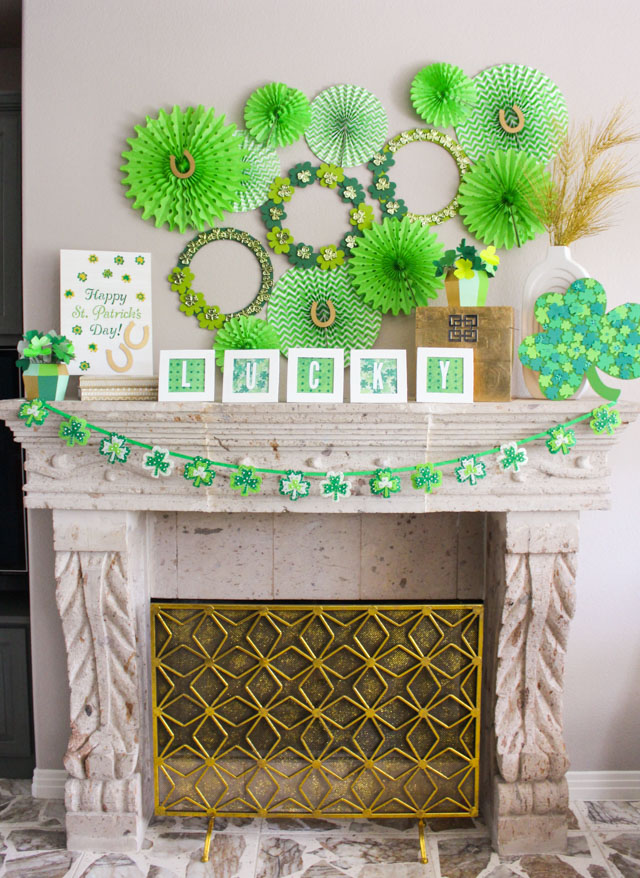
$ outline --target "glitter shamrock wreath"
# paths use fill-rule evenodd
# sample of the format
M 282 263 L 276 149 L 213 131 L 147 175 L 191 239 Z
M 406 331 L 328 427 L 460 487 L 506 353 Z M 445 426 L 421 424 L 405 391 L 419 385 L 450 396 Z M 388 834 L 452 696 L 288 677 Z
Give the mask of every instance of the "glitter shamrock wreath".
M 449 136 L 435 129 L 412 129 L 401 133 L 389 141 L 380 153 L 375 154 L 367 166 L 373 173 L 373 181 L 368 190 L 372 197 L 380 202 L 383 215 L 400 219 L 405 216 L 409 222 L 420 222 L 424 227 L 439 224 L 455 216 L 459 209 L 457 194 L 445 207 L 438 211 L 428 214 L 419 214 L 409 211 L 402 199 L 396 197 L 396 185 L 389 177 L 388 170 L 395 162 L 393 155 L 405 145 L 419 141 L 437 144 L 446 150 L 456 162 L 461 180 L 471 165 L 471 161 L 460 146 Z
M 185 248 L 179 256 L 178 263 L 168 276 L 172 291 L 178 292 L 180 299 L 180 310 L 189 316 L 195 316 L 201 328 L 212 330 L 219 329 L 227 319 L 243 315 L 247 316 L 258 313 L 268 301 L 273 285 L 273 269 L 271 261 L 266 251 L 259 241 L 245 231 L 225 227 L 211 229 L 196 236 Z M 239 243 L 247 247 L 258 259 L 262 277 L 260 287 L 255 297 L 246 307 L 227 315 L 221 313 L 218 306 L 208 304 L 203 293 L 193 291 L 195 276 L 189 267 L 193 258 L 200 249 L 207 244 L 218 240 L 227 240 Z
M 343 264 L 365 229 L 370 227 L 374 221 L 373 208 L 365 203 L 364 189 L 356 178 L 345 177 L 343 169 L 336 165 L 325 163 L 314 167 L 308 161 L 292 167 L 285 177 L 276 177 L 269 190 L 269 199 L 261 208 L 261 215 L 267 229 L 267 242 L 275 253 L 287 255 L 290 263 L 296 267 L 306 269 L 320 266 L 321 270 L 331 270 Z M 304 188 L 316 182 L 325 188 L 337 189 L 342 201 L 351 205 L 350 214 L 351 229 L 345 234 L 338 247 L 334 245 L 321 246 L 317 251 L 312 245 L 295 241 L 289 229 L 284 226 L 286 215 L 285 204 L 291 201 L 296 188 Z

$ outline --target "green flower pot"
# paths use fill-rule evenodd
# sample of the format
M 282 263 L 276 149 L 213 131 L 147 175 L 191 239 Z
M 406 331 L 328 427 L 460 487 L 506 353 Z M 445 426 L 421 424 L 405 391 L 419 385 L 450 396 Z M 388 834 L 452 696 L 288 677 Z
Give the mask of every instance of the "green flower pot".
M 23 380 L 26 399 L 32 399 L 39 398 L 45 401 L 60 401 L 64 399 L 69 379 L 69 374 L 66 364 L 31 364 L 23 373 Z

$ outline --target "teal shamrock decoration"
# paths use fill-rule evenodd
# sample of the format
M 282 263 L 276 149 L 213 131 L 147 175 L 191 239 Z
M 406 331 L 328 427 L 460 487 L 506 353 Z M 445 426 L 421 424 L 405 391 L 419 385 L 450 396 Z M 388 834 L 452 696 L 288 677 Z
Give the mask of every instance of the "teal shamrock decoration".
M 573 446 L 577 443 L 574 431 L 570 429 L 566 429 L 561 425 L 547 431 L 550 438 L 546 440 L 546 445 L 551 454 L 555 454 L 561 451 L 563 455 L 568 454 Z
M 302 473 L 298 471 L 289 470 L 285 476 L 279 480 L 279 493 L 284 496 L 288 496 L 293 502 L 301 497 L 305 497 L 309 494 L 311 485 L 310 481 L 304 478 Z
M 171 474 L 174 464 L 170 457 L 170 453 L 168 449 L 156 446 L 153 446 L 151 451 L 143 454 L 143 466 L 151 471 L 150 473 L 152 477 L 157 478 L 161 476 L 169 477 Z
M 526 452 L 523 448 L 519 448 L 516 441 L 504 444 L 500 446 L 500 455 L 498 458 L 498 462 L 504 472 L 512 468 L 515 473 L 519 471 L 520 467 L 525 465 L 528 461 L 528 457 Z
M 267 229 L 270 230 L 276 226 L 281 227 L 283 221 L 287 216 L 286 212 L 282 204 L 277 204 L 273 201 L 267 200 L 260 208 L 261 215 Z
M 456 478 L 459 483 L 467 482 L 474 487 L 480 479 L 486 478 L 486 468 L 484 464 L 476 459 L 475 454 L 468 457 L 460 458 L 460 466 L 455 469 Z
M 99 448 L 99 453 L 107 458 L 110 464 L 114 464 L 117 462 L 125 462 L 127 459 L 131 450 L 128 444 L 125 436 L 115 433 L 111 433 L 109 437 L 102 439 Z
M 401 480 L 399 476 L 392 473 L 391 469 L 388 468 L 376 469 L 373 476 L 369 481 L 371 492 L 375 495 L 380 495 L 388 499 L 393 493 L 399 493 L 401 489 Z
M 257 473 L 255 468 L 251 466 L 240 466 L 237 472 L 233 474 L 230 479 L 230 485 L 233 490 L 239 490 L 243 497 L 253 493 L 258 494 L 261 488 L 262 479 Z
M 186 480 L 192 481 L 195 487 L 200 487 L 201 485 L 210 486 L 216 474 L 211 461 L 196 455 L 194 459 L 185 465 L 183 475 Z
M 417 466 L 411 476 L 412 485 L 416 489 L 424 489 L 425 493 L 430 493 L 433 489 L 440 486 L 443 478 L 440 470 L 436 469 L 432 463 L 426 463 Z
M 606 386 L 598 376 L 598 369 L 615 378 L 628 379 L 640 377 L 640 304 L 630 303 L 618 306 L 607 313 L 606 293 L 601 284 L 592 278 L 585 278 L 573 282 L 565 294 L 547 293 L 538 298 L 533 312 L 543 331 L 526 337 L 519 346 L 519 357 L 524 365 L 539 373 L 539 387 L 548 399 L 567 399 L 577 391 L 585 377 L 599 396 L 614 402 L 621 391 Z
M 354 205 L 359 204 L 365 200 L 365 192 L 363 187 L 357 178 L 345 177 L 338 185 L 341 200 L 345 203 L 350 203 Z
M 68 446 L 81 445 L 86 445 L 90 435 L 90 431 L 86 426 L 86 420 L 72 416 L 60 425 L 58 436 L 63 438 Z
M 39 399 L 34 399 L 26 402 L 21 405 L 19 411 L 19 418 L 23 419 L 27 427 L 31 427 L 35 424 L 42 425 L 47 417 L 49 412 L 44 402 Z
M 621 423 L 619 412 L 615 409 L 607 405 L 603 405 L 593 410 L 590 422 L 590 426 L 594 433 L 599 434 L 605 432 L 609 435 L 613 434 L 615 430 Z
M 344 473 L 339 472 L 327 471 L 327 478 L 320 483 L 323 495 L 327 496 L 331 496 L 334 501 L 338 502 L 341 498 L 345 498 L 351 496 L 351 483 L 345 478 Z

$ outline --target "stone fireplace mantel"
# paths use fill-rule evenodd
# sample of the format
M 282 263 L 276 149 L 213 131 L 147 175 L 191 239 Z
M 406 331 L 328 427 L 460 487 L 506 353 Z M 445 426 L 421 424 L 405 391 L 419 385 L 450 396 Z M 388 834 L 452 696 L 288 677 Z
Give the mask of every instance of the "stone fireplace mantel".
M 152 807 L 149 675 L 149 599 L 157 596 L 155 556 L 163 550 L 161 533 L 153 526 L 160 513 L 310 513 L 327 522 L 322 513 L 477 513 L 482 516 L 485 551 L 476 573 L 484 588 L 486 622 L 482 706 L 482 803 L 497 848 L 505 854 L 561 850 L 566 842 L 567 760 L 563 738 L 562 693 L 568 630 L 575 604 L 575 566 L 580 511 L 606 509 L 609 503 L 608 452 L 640 410 L 637 404 L 619 403 L 622 426 L 614 436 L 594 435 L 586 420 L 574 426 L 578 444 L 569 455 L 550 455 L 542 441 L 527 444 L 528 464 L 520 473 L 503 474 L 493 457 L 485 458 L 488 477 L 473 487 L 457 483 L 451 468 L 445 468 L 443 485 L 432 495 L 413 489 L 405 474 L 401 493 L 385 499 L 371 495 L 366 477 L 354 478 L 354 495 L 338 503 L 319 495 L 317 487 L 302 502 L 292 503 L 278 493 L 278 477 L 265 475 L 261 492 L 246 498 L 230 490 L 228 478 L 220 471 L 211 488 L 195 488 L 176 471 L 170 478 L 153 479 L 141 466 L 141 449 L 133 448 L 126 464 L 111 465 L 97 453 L 100 434 L 92 433 L 88 446 L 69 448 L 58 438 L 59 418 L 52 413 L 41 427 L 27 428 L 17 416 L 18 400 L 0 402 L 0 413 L 26 451 L 26 506 L 53 510 L 58 605 L 66 644 L 71 702 L 71 735 L 65 759 L 68 845 L 74 849 L 136 850 Z M 355 471 L 447 460 L 536 434 L 583 414 L 601 401 L 585 399 L 561 403 L 532 400 L 468 405 L 254 405 L 82 402 L 63 402 L 61 409 L 131 439 L 214 460 L 278 469 Z M 422 599 L 435 598 L 426 587 Z

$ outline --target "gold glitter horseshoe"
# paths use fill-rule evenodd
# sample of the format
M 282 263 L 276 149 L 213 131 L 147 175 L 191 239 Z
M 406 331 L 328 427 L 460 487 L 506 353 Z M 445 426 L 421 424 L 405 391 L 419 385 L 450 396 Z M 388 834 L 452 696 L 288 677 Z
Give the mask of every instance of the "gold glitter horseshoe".
M 183 152 L 183 156 L 188 159 L 189 166 L 187 172 L 180 172 L 177 167 L 175 155 L 171 154 L 169 159 L 170 163 L 170 168 L 175 177 L 182 179 L 187 179 L 191 177 L 195 171 L 195 161 L 191 153 L 186 148 Z
M 116 364 L 113 358 L 112 352 L 109 348 L 106 352 L 106 357 L 108 364 L 112 370 L 121 373 L 129 371 L 133 364 L 133 358 L 130 350 L 125 345 L 121 343 L 119 347 L 125 355 L 126 359 L 126 363 L 123 367 Z
M 124 342 L 126 346 L 132 350 L 139 350 L 143 348 L 148 344 L 150 332 L 149 331 L 149 326 L 144 326 L 143 329 L 141 341 L 137 343 L 131 342 L 131 331 L 135 328 L 135 324 L 132 320 L 126 328 L 124 332 Z
M 317 310 L 318 302 L 314 300 L 311 305 L 310 314 L 312 320 L 315 325 L 320 328 L 328 328 L 336 321 L 336 313 L 335 308 L 331 300 L 327 299 L 325 303 L 327 305 L 329 312 L 329 316 L 327 320 L 320 320 L 317 315 Z
M 518 121 L 515 126 L 510 126 L 506 121 L 504 110 L 500 109 L 499 112 L 499 121 L 502 128 L 507 134 L 516 134 L 523 130 L 525 123 L 525 118 L 520 108 L 515 104 L 511 106 L 516 116 Z

